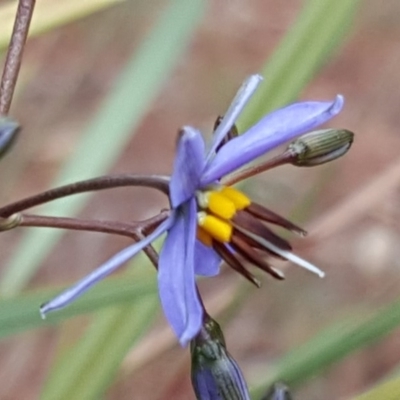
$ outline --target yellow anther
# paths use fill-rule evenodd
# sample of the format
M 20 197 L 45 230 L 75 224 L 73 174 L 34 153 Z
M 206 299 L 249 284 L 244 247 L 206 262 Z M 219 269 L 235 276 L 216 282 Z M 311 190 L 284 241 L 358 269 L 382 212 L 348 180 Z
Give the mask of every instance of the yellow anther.
M 211 247 L 212 245 L 212 236 L 202 228 L 198 226 L 197 231 L 197 239 L 205 245 Z
M 238 190 L 230 186 L 223 186 L 220 191 L 220 193 L 233 202 L 235 206 L 236 210 L 241 210 L 247 207 L 251 204 L 251 201 L 245 194 Z
M 217 216 L 223 219 L 229 220 L 234 216 L 236 212 L 236 208 L 234 202 L 220 192 L 215 191 L 211 191 L 206 193 L 207 201 L 207 209 Z
M 198 225 L 207 233 L 214 239 L 218 241 L 223 243 L 225 242 L 229 242 L 231 238 L 233 228 L 228 222 L 221 219 L 213 215 L 210 215 L 204 212 L 200 212 L 196 215 L 198 215 Z

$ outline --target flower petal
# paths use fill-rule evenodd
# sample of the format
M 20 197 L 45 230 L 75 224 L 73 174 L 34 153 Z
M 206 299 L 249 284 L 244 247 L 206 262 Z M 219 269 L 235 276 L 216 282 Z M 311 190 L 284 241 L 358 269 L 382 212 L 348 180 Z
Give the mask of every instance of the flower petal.
M 195 238 L 197 226 L 196 211 L 196 203 L 193 198 L 187 203 L 182 205 L 179 210 L 176 210 L 176 221 L 169 231 L 167 237 L 160 254 L 158 278 L 159 292 L 161 301 L 166 317 L 177 335 L 182 346 L 185 346 L 198 332 L 202 325 L 203 311 L 201 303 L 198 296 L 194 272 L 194 256 Z
M 340 112 L 343 106 L 344 100 L 342 96 L 338 95 L 333 102 L 302 102 L 293 104 L 278 110 L 264 117 L 256 124 L 243 134 L 233 139 L 223 146 L 218 152 L 212 162 L 208 164 L 201 178 L 201 185 L 206 185 L 239 168 L 272 149 L 289 140 L 322 124 Z
M 177 150 L 174 165 L 173 172 L 170 183 L 170 197 L 172 205 L 175 208 L 192 197 L 199 184 L 201 174 L 204 168 L 205 162 L 205 146 L 203 138 L 199 130 L 188 126 L 182 128 L 180 137 L 177 144 Z
M 198 240 L 196 240 L 195 245 L 195 257 L 194 261 L 195 269 L 195 274 L 203 276 L 214 276 L 218 274 L 220 270 L 221 258 L 211 247 L 205 245 Z
M 81 280 L 51 300 L 40 307 L 42 318 L 44 318 L 48 312 L 63 308 L 74 301 L 82 295 L 94 285 L 106 277 L 120 267 L 167 230 L 169 229 L 174 222 L 174 215 L 172 215 L 162 223 L 149 235 L 144 239 L 132 245 L 127 247 L 112 257 L 107 261 Z
M 248 77 L 242 84 L 230 105 L 228 109 L 214 133 L 210 151 L 208 153 L 207 158 L 207 162 L 212 157 L 216 149 L 227 134 L 236 120 L 251 97 L 254 93 L 258 86 L 261 82 L 263 78 L 261 75 L 256 75 L 256 74 Z

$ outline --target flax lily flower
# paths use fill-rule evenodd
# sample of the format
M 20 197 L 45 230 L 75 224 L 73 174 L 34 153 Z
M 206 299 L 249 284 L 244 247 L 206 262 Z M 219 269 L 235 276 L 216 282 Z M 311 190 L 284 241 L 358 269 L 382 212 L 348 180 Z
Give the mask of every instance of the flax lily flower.
M 158 269 L 158 280 L 160 299 L 166 316 L 182 345 L 186 345 L 199 331 L 202 326 L 204 311 L 196 286 L 195 275 L 212 276 L 218 274 L 221 258 L 254 283 L 259 283 L 242 265 L 237 253 L 279 279 L 283 278 L 282 274 L 265 262 L 263 257 L 254 248 L 293 262 L 322 276 L 322 272 L 311 264 L 293 254 L 288 243 L 274 234 L 259 220 L 269 221 L 295 231 L 302 231 L 287 221 L 259 205 L 253 204 L 247 196 L 233 188 L 220 184 L 221 179 L 276 147 L 322 124 L 340 112 L 344 99 L 339 95 L 330 102 L 299 102 L 278 110 L 264 117 L 245 133 L 230 140 L 226 144 L 224 141 L 238 116 L 262 79 L 258 74 L 248 78 L 241 87 L 224 117 L 214 132 L 213 139 L 208 151 L 200 131 L 190 126 L 182 127 L 177 145 L 177 151 L 170 183 L 171 215 L 143 240 L 126 248 L 114 256 L 86 277 L 40 308 L 43 317 L 50 311 L 65 307 L 99 281 L 114 271 L 165 232 L 167 236 L 160 253 Z

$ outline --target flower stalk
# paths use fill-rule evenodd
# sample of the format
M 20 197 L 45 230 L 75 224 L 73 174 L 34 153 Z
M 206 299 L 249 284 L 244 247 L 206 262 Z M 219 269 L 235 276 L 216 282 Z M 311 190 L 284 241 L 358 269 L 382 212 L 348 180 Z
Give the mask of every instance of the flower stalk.
M 17 13 L 10 42 L 8 49 L 0 86 L 0 115 L 7 115 L 10 108 L 17 80 L 21 64 L 25 43 L 27 38 L 36 0 L 19 0 L 18 3 Z
M 131 186 L 140 187 L 146 187 L 156 189 L 167 195 L 169 192 L 169 177 L 160 175 L 146 175 L 124 174 L 112 175 L 103 176 L 66 185 L 43 192 L 9 204 L 0 208 L 0 216 L 4 218 L 16 213 L 59 199 L 73 195 L 86 192 L 90 192 L 121 187 L 127 187 Z
M 244 169 L 224 179 L 223 183 L 227 185 L 233 185 L 243 180 L 267 171 L 282 165 L 289 164 L 300 167 L 311 167 L 323 164 L 332 161 L 345 155 L 349 150 L 354 139 L 354 133 L 345 129 L 326 129 L 311 132 L 301 136 L 290 143 L 285 151 L 273 158 Z

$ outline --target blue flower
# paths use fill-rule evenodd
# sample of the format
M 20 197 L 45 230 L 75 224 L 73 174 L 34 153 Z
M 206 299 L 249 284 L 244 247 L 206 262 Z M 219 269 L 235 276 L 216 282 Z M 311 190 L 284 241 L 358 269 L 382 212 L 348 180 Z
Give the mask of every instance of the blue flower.
M 221 258 L 256 284 L 255 278 L 245 270 L 234 254 L 238 253 L 276 277 L 281 278 L 281 274 L 268 264 L 250 248 L 259 247 L 268 253 L 282 257 L 322 275 L 321 271 L 292 253 L 288 243 L 271 232 L 258 219 L 264 220 L 295 229 L 284 220 L 258 205 L 254 205 L 244 194 L 220 183 L 224 176 L 238 169 L 285 142 L 322 124 L 340 112 L 343 105 L 343 97 L 338 95 L 332 102 L 299 102 L 278 110 L 264 117 L 246 132 L 224 144 L 224 139 L 261 80 L 261 76 L 253 75 L 245 81 L 215 132 L 210 146 L 207 151 L 203 137 L 197 129 L 189 126 L 182 128 L 177 145 L 177 151 L 170 183 L 170 200 L 172 208 L 170 216 L 143 240 L 124 249 L 86 277 L 41 307 L 42 316 L 53 310 L 63 308 L 85 292 L 96 283 L 114 271 L 165 232 L 167 236 L 160 254 L 158 273 L 159 293 L 164 312 L 182 345 L 186 345 L 200 330 L 203 320 L 203 307 L 198 294 L 195 275 L 212 276 L 218 274 Z

